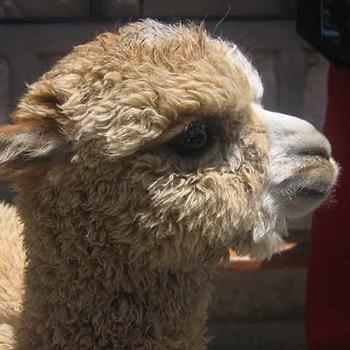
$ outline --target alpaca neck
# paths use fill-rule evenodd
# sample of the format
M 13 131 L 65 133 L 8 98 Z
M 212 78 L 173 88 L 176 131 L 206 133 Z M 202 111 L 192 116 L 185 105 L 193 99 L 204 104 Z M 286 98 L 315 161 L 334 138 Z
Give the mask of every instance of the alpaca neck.
M 206 316 L 211 286 L 211 268 L 204 266 L 173 267 L 167 266 L 151 267 L 141 261 L 128 262 L 128 251 L 120 247 L 97 246 L 89 250 L 81 240 L 76 247 L 72 243 L 64 248 L 59 246 L 59 240 L 44 241 L 27 239 L 29 259 L 26 275 L 26 291 L 21 325 L 17 339 L 17 350 L 84 349 L 127 349 L 131 348 L 174 349 L 205 349 L 204 337 Z M 27 228 L 35 233 L 35 228 Z M 26 237 L 32 233 L 25 233 Z

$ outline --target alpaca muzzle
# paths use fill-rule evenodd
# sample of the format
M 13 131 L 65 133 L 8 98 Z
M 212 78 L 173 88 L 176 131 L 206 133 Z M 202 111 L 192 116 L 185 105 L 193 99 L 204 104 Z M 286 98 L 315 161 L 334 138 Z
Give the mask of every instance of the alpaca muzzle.
M 315 209 L 327 199 L 335 184 L 338 176 L 339 170 L 338 166 L 331 155 L 331 146 L 327 138 L 309 123 L 304 120 L 284 114 L 271 112 L 263 109 L 260 107 L 256 107 L 256 111 L 266 127 L 270 146 L 269 154 L 268 177 L 268 182 L 269 190 L 274 194 L 285 213 L 289 217 L 295 217 L 303 215 Z

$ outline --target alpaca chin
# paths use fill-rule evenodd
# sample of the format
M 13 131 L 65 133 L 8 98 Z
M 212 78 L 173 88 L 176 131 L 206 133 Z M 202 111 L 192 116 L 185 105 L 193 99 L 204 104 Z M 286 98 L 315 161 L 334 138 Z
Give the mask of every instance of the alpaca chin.
M 279 232 L 273 231 L 263 236 L 259 241 L 255 242 L 251 242 L 250 246 L 246 247 L 247 253 L 251 259 L 256 260 L 267 260 L 271 258 L 273 254 L 280 251 L 285 242 Z
M 272 191 L 270 191 L 270 187 L 266 186 L 257 200 L 253 203 L 250 215 L 252 222 L 250 226 L 252 228 L 249 233 L 245 233 L 245 239 L 234 239 L 234 243 L 232 243 L 232 248 L 240 255 L 247 255 L 252 259 L 261 260 L 270 259 L 274 253 L 280 252 L 282 247 L 285 243 L 284 239 L 288 236 L 287 221 L 287 217 L 283 211 L 281 210 L 279 197 Z
M 238 247 L 234 247 L 240 255 L 248 255 L 252 259 L 261 260 L 270 259 L 273 254 L 279 252 L 285 242 L 284 239 L 288 234 L 286 222 L 286 218 L 278 213 L 278 208 L 273 205 L 274 203 L 273 199 L 268 195 L 266 195 L 261 206 L 256 208 L 256 212 L 253 214 L 256 218 L 253 229 L 248 239 L 240 241 Z

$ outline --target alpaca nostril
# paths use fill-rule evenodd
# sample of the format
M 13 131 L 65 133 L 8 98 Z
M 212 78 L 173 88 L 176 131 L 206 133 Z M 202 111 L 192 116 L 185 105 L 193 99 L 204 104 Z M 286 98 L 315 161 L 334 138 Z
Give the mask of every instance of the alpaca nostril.
M 314 147 L 316 148 L 305 149 L 298 153 L 303 156 L 319 157 L 323 158 L 327 160 L 330 160 L 331 156 L 331 153 L 329 149 L 324 147 Z
M 305 156 L 312 157 L 319 157 L 327 160 L 331 160 L 331 146 L 327 138 L 322 134 L 315 130 L 315 132 L 307 133 L 303 134 L 303 146 L 300 150 L 300 154 Z

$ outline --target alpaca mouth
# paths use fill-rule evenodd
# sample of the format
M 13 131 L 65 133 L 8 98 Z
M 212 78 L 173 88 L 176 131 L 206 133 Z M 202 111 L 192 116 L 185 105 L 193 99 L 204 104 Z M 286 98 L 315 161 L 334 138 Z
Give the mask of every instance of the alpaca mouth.
M 320 198 L 328 196 L 331 191 L 331 189 L 325 190 L 323 187 L 322 189 L 310 187 L 302 187 L 295 190 L 295 195 L 302 198 L 311 198 L 320 199 Z
M 308 199 L 314 199 L 318 200 L 329 195 L 337 179 L 339 170 L 336 164 L 333 160 L 326 161 L 324 160 L 316 166 L 307 166 L 297 173 L 297 176 L 287 180 L 285 190 L 287 194 L 293 197 Z
M 289 198 L 289 201 L 300 200 L 320 200 L 325 197 L 329 195 L 334 185 L 333 181 L 324 181 L 324 179 L 320 180 L 320 179 L 312 181 L 303 179 L 294 179 L 286 181 L 279 190 L 283 197 Z
M 338 176 L 339 170 L 337 165 L 333 159 L 328 160 L 324 159 L 321 161 L 316 159 L 300 169 L 291 177 L 282 182 L 278 187 L 279 197 L 284 205 L 285 210 L 288 217 L 300 217 L 314 210 L 327 200 L 336 182 Z
M 337 179 L 339 172 L 339 168 L 335 161 L 331 158 L 327 158 L 319 155 L 314 157 L 310 157 L 307 162 L 309 163 L 296 172 L 296 177 L 289 182 L 292 187 L 294 182 L 294 191 L 297 196 L 302 197 L 320 197 L 327 196 L 331 191 Z

